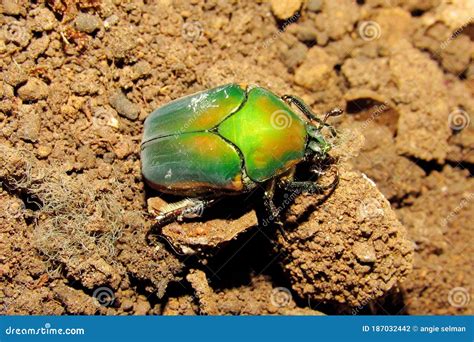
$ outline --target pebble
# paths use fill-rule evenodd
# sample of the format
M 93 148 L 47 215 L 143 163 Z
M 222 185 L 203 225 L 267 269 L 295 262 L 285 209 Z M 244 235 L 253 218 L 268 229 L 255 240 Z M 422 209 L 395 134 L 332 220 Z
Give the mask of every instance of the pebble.
M 3 10 L 3 14 L 17 16 L 15 15 L 19 15 L 21 12 L 21 8 L 17 1 L 13 0 L 3 0 L 2 3 Z
M 20 126 L 19 135 L 23 140 L 31 142 L 35 142 L 38 140 L 41 126 L 41 118 L 34 105 L 22 105 L 20 109 L 21 117 L 21 122 Z
M 75 26 L 78 31 L 88 33 L 92 33 L 100 28 L 101 24 L 102 24 L 100 19 L 97 16 L 85 13 L 79 13 L 75 21 Z
M 356 257 L 360 262 L 367 263 L 372 263 L 376 261 L 377 260 L 376 253 L 374 247 L 370 244 L 366 242 L 356 242 L 353 247 L 353 252 Z
M 138 300 L 137 301 L 134 306 L 134 314 L 137 315 L 146 315 L 151 308 L 150 303 L 144 298 L 140 298 L 144 296 L 139 296 Z
M 336 76 L 333 70 L 334 61 L 332 57 L 327 54 L 323 49 L 317 46 L 313 46 L 307 53 L 305 61 L 298 68 L 295 73 L 295 82 L 299 85 L 311 90 L 316 91 L 323 89 L 334 80 L 333 80 Z
M 128 298 L 124 299 L 121 306 L 123 311 L 127 312 L 128 311 L 132 310 L 134 304 L 132 300 Z
M 110 28 L 112 26 L 118 23 L 119 19 L 119 17 L 117 15 L 113 14 L 104 20 L 103 25 L 106 30 Z
M 290 18 L 292 16 L 301 8 L 302 4 L 302 0 L 288 0 L 284 1 L 280 0 L 271 0 L 271 3 L 272 11 L 277 18 L 283 20 Z
M 131 120 L 137 120 L 139 112 L 139 108 L 128 99 L 122 91 L 118 91 L 111 96 L 110 95 L 109 101 L 111 106 L 122 116 L 127 118 Z
M 3 74 L 3 79 L 5 82 L 13 87 L 15 87 L 22 83 L 26 82 L 28 78 L 28 76 L 21 67 L 16 65 L 12 63 L 9 68 Z
M 326 46 L 328 44 L 329 38 L 326 32 L 322 32 L 318 31 L 316 37 L 317 44 L 321 46 Z
M 150 64 L 146 61 L 140 61 L 133 65 L 131 78 L 134 80 L 141 78 L 150 74 L 151 74 L 152 69 Z
M 299 40 L 303 42 L 309 42 L 316 41 L 317 39 L 318 32 L 316 28 L 312 26 L 308 25 L 296 25 L 294 31 L 295 29 L 295 34 L 298 39 Z
M 321 10 L 322 5 L 323 1 L 321 0 L 309 0 L 307 4 L 307 8 L 309 11 L 316 12 L 320 10 Z
M 38 156 L 39 159 L 43 159 L 48 157 L 51 153 L 52 151 L 52 147 L 49 145 L 40 145 L 37 150 Z
M 34 18 L 31 27 L 32 30 L 36 32 L 51 31 L 57 25 L 57 21 L 54 15 L 51 11 L 46 8 L 37 8 L 32 11 L 28 14 Z
M 308 49 L 305 44 L 297 42 L 293 47 L 286 51 L 282 54 L 283 60 L 285 64 L 288 68 L 292 69 L 296 67 L 304 61 Z
M 45 52 L 48 47 L 50 42 L 50 38 L 46 35 L 45 35 L 40 38 L 33 40 L 29 46 L 27 52 L 28 50 L 28 56 L 33 60 L 34 60 L 40 55 Z
M 41 99 L 45 99 L 48 95 L 49 90 L 47 84 L 41 80 L 37 78 L 29 78 L 26 84 L 18 89 L 18 94 L 21 99 L 25 101 L 36 101 Z
M 114 151 L 118 159 L 124 159 L 133 152 L 132 148 L 133 148 L 132 144 L 130 140 L 131 139 L 123 138 L 125 139 L 120 139 L 120 140 L 115 146 Z

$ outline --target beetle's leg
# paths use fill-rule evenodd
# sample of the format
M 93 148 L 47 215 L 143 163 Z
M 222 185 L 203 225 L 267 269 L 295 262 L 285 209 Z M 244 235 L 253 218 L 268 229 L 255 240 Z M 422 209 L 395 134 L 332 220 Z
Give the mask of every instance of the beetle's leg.
M 285 184 L 285 190 L 289 192 L 306 193 L 312 194 L 317 193 L 321 193 L 327 190 L 332 189 L 337 185 L 338 181 L 334 181 L 329 185 L 320 185 L 315 182 L 309 181 L 296 181 L 291 183 Z
M 286 238 L 286 235 L 283 229 L 283 224 L 280 218 L 280 209 L 276 207 L 273 200 L 275 188 L 276 183 L 274 179 L 267 184 L 264 194 L 264 203 L 267 213 L 267 217 L 264 221 L 264 227 L 269 223 L 273 223 L 277 226 L 284 238 Z
M 203 213 L 204 209 L 210 205 L 215 201 L 213 200 L 205 200 L 193 198 L 188 198 L 181 201 L 173 203 L 166 205 L 161 209 L 159 215 L 155 218 L 160 223 L 167 223 L 176 220 L 180 221 L 184 218 L 189 218 L 200 217 Z
M 330 184 L 326 185 L 321 185 L 316 182 L 310 181 L 296 181 L 285 184 L 284 185 L 285 190 L 289 192 L 306 193 L 313 194 L 335 189 L 339 182 L 339 174 L 337 173 L 335 178 Z
M 275 182 L 276 181 L 272 180 L 267 184 L 264 194 L 264 203 L 268 216 L 269 220 L 278 220 L 279 216 L 279 211 L 277 207 L 275 205 L 273 200 L 275 188 Z
M 294 104 L 304 115 L 310 119 L 314 120 L 320 124 L 319 129 L 325 126 L 332 128 L 329 124 L 325 123 L 329 117 L 341 115 L 343 113 L 343 109 L 335 108 L 329 111 L 324 114 L 323 119 L 321 119 L 305 104 L 303 100 L 298 97 L 291 95 L 285 95 L 281 98 L 289 104 Z

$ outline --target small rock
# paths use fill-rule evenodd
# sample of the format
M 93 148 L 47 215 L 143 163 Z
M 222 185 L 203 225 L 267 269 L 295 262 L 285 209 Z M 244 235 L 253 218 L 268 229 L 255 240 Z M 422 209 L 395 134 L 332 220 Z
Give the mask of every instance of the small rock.
M 81 169 L 91 169 L 95 167 L 95 161 L 96 161 L 94 152 L 92 150 L 89 146 L 85 145 L 82 145 L 77 151 L 76 160 L 80 165 Z
M 95 69 L 89 69 L 83 72 L 77 73 L 74 77 L 74 82 L 71 83 L 71 90 L 76 94 L 81 96 L 88 95 L 92 95 L 96 94 L 99 90 L 98 79 Z
M 337 76 L 332 68 L 336 62 L 336 59 L 328 55 L 322 48 L 315 46 L 308 51 L 305 61 L 302 64 L 295 72 L 295 81 L 297 84 L 314 91 L 318 91 L 323 89 L 327 89 L 330 84 L 335 82 Z
M 360 225 L 359 229 L 360 229 L 363 235 L 367 237 L 368 236 L 369 236 L 373 233 L 373 229 L 371 225 Z
M 38 157 L 39 159 L 43 159 L 48 157 L 51 153 L 52 151 L 52 147 L 49 145 L 42 145 L 37 148 Z
M 43 37 L 36 39 L 32 41 L 28 48 L 28 57 L 34 60 L 40 55 L 45 52 L 48 47 L 50 42 L 50 38 L 46 35 L 43 36 Z
M 18 89 L 18 94 L 21 99 L 25 101 L 36 101 L 41 99 L 45 99 L 48 95 L 49 90 L 48 85 L 41 80 L 37 78 L 29 78 L 27 83 Z
M 39 136 L 41 124 L 41 118 L 38 113 L 34 105 L 22 105 L 20 110 L 22 118 L 21 119 L 21 124 L 19 134 L 22 139 L 26 141 L 32 142 L 36 142 Z
M 137 315 L 146 315 L 151 308 L 150 303 L 142 296 L 140 296 L 134 306 L 134 313 Z
M 21 12 L 21 8 L 17 1 L 13 0 L 3 0 L 2 3 L 3 10 L 3 14 L 15 16 L 20 14 Z
M 127 298 L 123 300 L 121 306 L 122 310 L 126 312 L 131 311 L 133 308 L 133 304 L 134 304 L 132 300 L 128 298 Z
M 121 159 L 125 159 L 126 157 L 132 153 L 132 144 L 130 140 L 125 138 L 126 139 L 121 139 L 116 145 L 114 149 L 115 155 L 116 153 L 117 158 Z
M 12 42 L 17 45 L 22 47 L 26 47 L 29 43 L 31 39 L 31 33 L 28 27 L 26 26 L 24 21 L 13 21 L 6 24 L 2 24 L 2 28 L 5 40 L 8 42 Z
M 2 98 L 6 98 L 13 97 L 14 95 L 14 88 L 5 82 L 0 81 L 0 99 Z
M 136 80 L 145 76 L 149 75 L 151 72 L 151 68 L 150 64 L 146 61 L 138 61 L 132 68 L 132 80 Z
M 329 40 L 329 38 L 326 32 L 322 32 L 318 31 L 316 35 L 316 40 L 318 45 L 322 46 L 326 46 Z
M 24 70 L 21 66 L 18 66 L 13 63 L 12 63 L 6 72 L 3 73 L 3 80 L 8 84 L 14 87 L 18 86 L 18 85 L 27 81 L 28 77 L 28 76 Z
M 51 11 L 46 8 L 36 8 L 28 13 L 34 18 L 31 27 L 32 30 L 36 32 L 51 31 L 57 25 L 57 21 L 54 15 Z
M 363 242 L 356 242 L 353 247 L 353 252 L 356 257 L 360 262 L 367 263 L 371 263 L 376 262 L 377 259 L 375 250 L 373 246 L 367 243 Z
M 97 16 L 85 13 L 79 13 L 75 21 L 75 26 L 78 31 L 88 33 L 92 33 L 100 28 L 101 24 L 101 21 Z
M 316 41 L 318 33 L 318 32 L 314 26 L 308 25 L 295 25 L 294 33 L 298 39 L 299 40 L 303 42 L 309 42 Z
M 139 108 L 128 99 L 122 91 L 118 91 L 112 95 L 109 99 L 110 105 L 122 116 L 127 118 L 131 120 L 137 120 L 139 112 Z
M 107 152 L 103 154 L 103 159 L 105 163 L 112 164 L 116 156 L 114 152 Z
M 304 61 L 308 49 L 305 44 L 299 42 L 296 44 L 291 48 L 282 54 L 283 60 L 283 61 L 288 68 L 292 69 L 296 67 Z
M 106 30 L 117 23 L 118 23 L 119 19 L 120 18 L 116 15 L 114 14 L 108 17 L 108 18 L 104 20 L 103 25 Z
M 307 4 L 307 8 L 309 11 L 316 12 L 320 10 L 321 10 L 322 4 L 322 0 L 309 0 Z
M 277 0 L 271 0 L 271 3 L 272 11 L 277 18 L 283 20 L 287 19 L 294 15 L 301 7 L 302 3 L 302 0 L 289 0 L 285 1 Z

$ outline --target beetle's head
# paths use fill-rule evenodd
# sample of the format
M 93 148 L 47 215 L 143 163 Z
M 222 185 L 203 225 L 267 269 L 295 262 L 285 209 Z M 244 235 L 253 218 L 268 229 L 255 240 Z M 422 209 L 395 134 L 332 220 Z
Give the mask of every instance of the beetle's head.
M 322 160 L 326 158 L 334 143 L 332 143 L 335 139 L 337 134 L 335 129 L 330 125 L 325 123 L 322 125 L 316 125 L 309 123 L 306 127 L 309 139 L 307 145 L 307 155 L 311 156 L 314 158 Z

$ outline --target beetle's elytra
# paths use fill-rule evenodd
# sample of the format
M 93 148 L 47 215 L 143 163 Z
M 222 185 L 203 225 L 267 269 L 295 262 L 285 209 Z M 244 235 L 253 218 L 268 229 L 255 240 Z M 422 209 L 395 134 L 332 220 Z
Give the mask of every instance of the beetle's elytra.
M 288 190 L 298 190 L 312 192 L 322 189 L 314 182 L 297 182 L 293 180 L 294 167 L 304 159 L 317 161 L 323 159 L 330 147 L 321 134 L 321 128 L 328 125 L 316 117 L 301 100 L 292 96 L 279 97 L 264 88 L 253 86 L 244 87 L 236 84 L 229 84 L 181 98 L 171 102 L 153 111 L 145 121 L 141 152 L 142 172 L 147 183 L 153 188 L 163 192 L 192 197 L 165 209 L 158 219 L 163 220 L 178 218 L 192 214 L 196 209 L 212 202 L 218 196 L 248 192 L 260 184 L 267 188 L 265 202 L 272 215 L 276 209 L 272 200 L 274 187 L 278 186 Z M 306 116 L 306 120 L 292 110 L 292 103 Z M 333 110 L 329 115 L 339 114 L 341 110 Z

